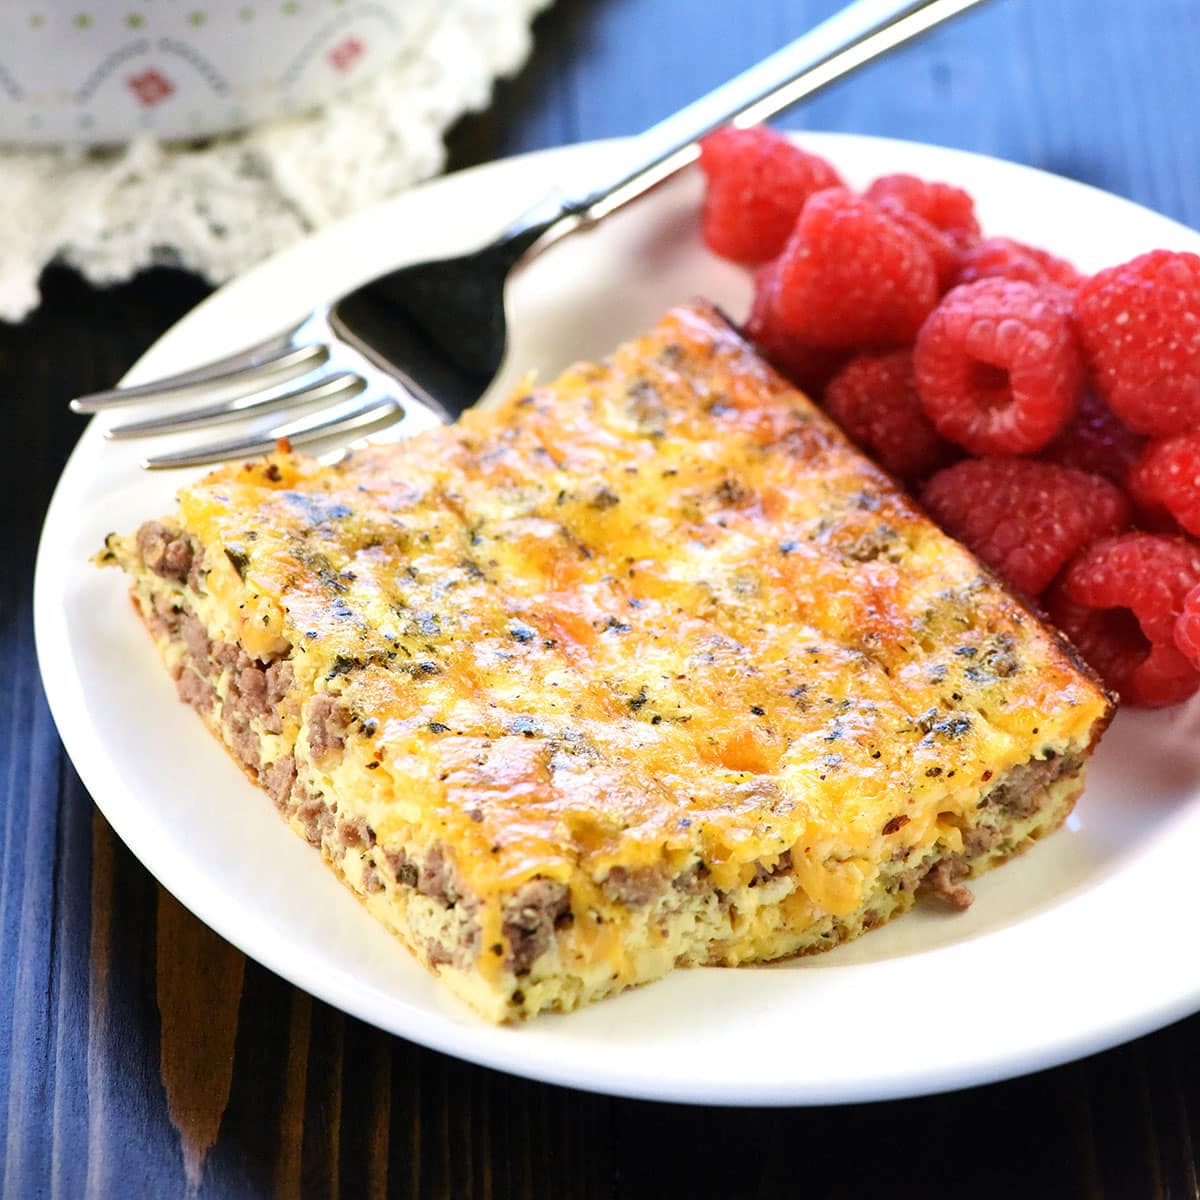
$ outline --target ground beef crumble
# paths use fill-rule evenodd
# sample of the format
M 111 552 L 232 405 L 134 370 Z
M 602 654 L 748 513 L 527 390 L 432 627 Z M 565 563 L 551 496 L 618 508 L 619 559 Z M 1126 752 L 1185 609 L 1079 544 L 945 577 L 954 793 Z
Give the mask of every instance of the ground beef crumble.
M 335 751 L 341 750 L 344 746 L 344 734 L 348 726 L 346 715 L 334 696 L 323 692 L 315 696 L 309 703 L 307 712 L 308 743 L 310 755 L 314 761 L 322 761 Z
M 193 551 L 191 541 L 184 534 L 173 534 L 158 521 L 144 522 L 137 532 L 136 542 L 139 553 L 146 567 L 161 578 L 182 581 L 186 580 L 193 563 Z
M 563 882 L 541 878 L 534 878 L 520 885 L 504 907 L 503 930 L 510 947 L 509 961 L 514 973 L 519 976 L 528 973 L 534 961 L 549 948 L 556 929 L 570 912 L 569 890 Z

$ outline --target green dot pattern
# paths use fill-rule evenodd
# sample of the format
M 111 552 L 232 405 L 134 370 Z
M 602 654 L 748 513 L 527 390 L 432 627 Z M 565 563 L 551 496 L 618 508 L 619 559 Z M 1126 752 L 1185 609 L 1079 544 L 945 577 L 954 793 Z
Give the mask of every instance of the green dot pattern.
M 97 16 L 93 11 L 82 10 L 74 13 L 70 19 L 70 24 L 78 30 L 91 29 L 97 23 Z M 208 24 L 210 13 L 204 9 L 191 9 L 184 18 L 190 26 L 199 27 Z M 127 12 L 120 19 L 122 24 L 130 29 L 142 29 L 146 24 L 146 16 L 137 12 Z M 285 16 L 297 15 L 304 11 L 302 0 L 282 0 L 278 10 Z M 47 27 L 46 15 L 40 11 L 31 11 L 28 17 L 28 24 L 31 29 L 41 30 Z M 246 4 L 237 11 L 237 18 L 244 22 L 252 21 L 256 15 L 255 6 Z M 343 7 L 348 0 L 326 0 L 334 7 Z

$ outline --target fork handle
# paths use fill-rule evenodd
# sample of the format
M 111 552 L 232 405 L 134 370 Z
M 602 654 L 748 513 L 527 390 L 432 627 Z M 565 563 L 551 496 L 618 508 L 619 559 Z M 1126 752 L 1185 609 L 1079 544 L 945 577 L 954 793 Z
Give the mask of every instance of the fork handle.
M 557 190 L 512 224 L 499 240 L 514 263 L 536 244 L 539 250 L 570 233 L 592 225 L 691 164 L 699 156 L 698 140 L 728 122 L 741 127 L 757 124 L 878 57 L 985 0 L 855 0 L 827 20 L 747 70 L 633 138 L 629 161 L 609 184 L 573 196 Z

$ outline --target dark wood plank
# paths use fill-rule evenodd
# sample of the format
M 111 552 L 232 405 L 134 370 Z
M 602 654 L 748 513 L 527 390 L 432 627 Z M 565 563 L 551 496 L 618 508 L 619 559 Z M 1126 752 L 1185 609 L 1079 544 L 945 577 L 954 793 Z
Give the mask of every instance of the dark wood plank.
M 63 757 L 39 688 L 32 647 L 29 588 L 38 527 L 55 478 L 81 426 L 62 407 L 72 392 L 110 384 L 149 342 L 207 291 L 182 273 L 154 272 L 128 287 L 100 293 L 59 268 L 46 276 L 46 305 L 25 327 L 0 329 L 0 381 L 16 422 L 16 452 L 0 483 L 7 518 L 0 526 L 0 652 L 10 666 L 0 705 L 0 1188 L 4 1197 L 343 1196 L 624 1198 L 673 1196 L 772 1197 L 801 1188 L 816 1197 L 926 1195 L 933 1187 L 958 1197 L 1200 1197 L 1200 1017 L 1081 1063 L 957 1095 L 834 1109 L 759 1111 L 649 1104 L 571 1092 L 478 1069 L 385 1035 L 310 999 L 222 943 L 167 898 L 106 827 Z M 1200 78 L 1200 6 L 1175 0 L 1006 0 L 968 18 L 787 115 L 787 126 L 861 131 L 958 145 L 1047 167 L 1130 196 L 1192 224 L 1200 224 L 1200 124 L 1191 118 Z M 833 10 L 837 1 L 560 0 L 538 23 L 538 47 L 529 69 L 500 88 L 493 108 L 460 123 L 449 141 L 454 166 L 558 142 L 634 132 Z M 1032 1020 L 1052 998 L 1034 994 L 1016 1020 Z M 949 1003 L 970 1003 L 968 980 Z
M 779 120 L 786 128 L 842 130 L 955 146 L 1035 165 L 1128 196 L 1189 224 L 1200 224 L 1200 201 L 1191 164 L 1200 161 L 1200 127 L 1186 116 L 1200 83 L 1200 56 L 1179 49 L 1200 44 L 1200 6 L 1156 0 L 1133 7 L 1121 0 L 1001 0 L 959 19 L 792 110 Z M 562 0 L 540 20 L 538 59 L 518 80 L 501 85 L 492 110 L 463 120 L 450 137 L 452 167 L 562 141 L 632 134 L 842 7 L 837 0 L 736 5 L 727 0 L 698 6 L 683 0 Z
M 165 1091 L 168 1116 L 179 1136 L 188 1186 L 198 1190 L 207 1156 L 217 1142 L 219 1128 L 230 1097 L 245 961 L 244 955 L 198 922 L 167 892 L 160 892 L 157 905 L 156 948 L 156 999 L 160 1020 L 159 1072 Z
M 91 803 L 61 753 L 37 678 L 29 595 L 37 531 L 55 479 L 80 426 L 64 409 L 73 389 L 116 376 L 161 332 L 165 321 L 188 310 L 207 289 L 182 275 L 153 274 L 135 287 L 103 296 L 65 272 L 56 270 L 45 280 L 49 305 L 24 327 L 0 331 L 0 378 L 17 422 L 10 465 L 0 481 L 0 502 L 7 517 L 0 540 L 4 568 L 0 592 L 0 647 L 10 667 L 0 706 L 4 799 L 0 833 L 0 1149 L 2 1192 L 12 1196 L 99 1194 L 127 1166 L 144 1176 L 155 1162 L 165 1174 L 174 1169 L 163 1137 L 145 1143 L 123 1131 L 165 1129 L 153 1087 L 157 1077 L 157 1049 L 123 1032 L 146 1016 L 143 961 L 154 945 L 139 917 L 153 913 L 154 885 L 140 868 L 127 869 L 120 881 L 109 867 L 120 855 L 105 824 L 93 820 Z

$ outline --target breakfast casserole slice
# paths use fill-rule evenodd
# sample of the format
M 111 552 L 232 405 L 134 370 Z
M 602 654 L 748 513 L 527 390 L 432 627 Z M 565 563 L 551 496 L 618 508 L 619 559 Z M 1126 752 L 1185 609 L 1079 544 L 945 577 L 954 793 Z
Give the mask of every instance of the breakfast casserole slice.
M 1063 642 L 858 452 L 820 411 L 763 363 L 713 308 L 684 306 L 609 358 L 419 438 L 357 451 L 331 467 L 292 452 L 218 470 L 180 493 L 178 514 L 109 540 L 101 557 L 132 575 L 134 600 L 184 698 L 371 910 L 459 995 L 493 1021 L 577 1006 L 686 965 L 758 962 L 827 948 L 886 922 L 928 891 L 961 908 L 971 900 L 964 882 L 1061 824 L 1082 787 L 1084 763 L 1111 714 L 1111 700 Z

